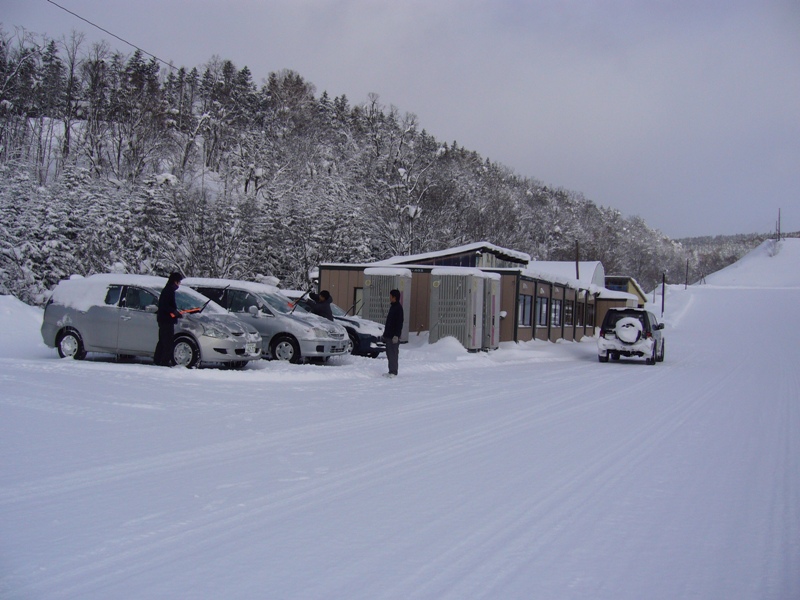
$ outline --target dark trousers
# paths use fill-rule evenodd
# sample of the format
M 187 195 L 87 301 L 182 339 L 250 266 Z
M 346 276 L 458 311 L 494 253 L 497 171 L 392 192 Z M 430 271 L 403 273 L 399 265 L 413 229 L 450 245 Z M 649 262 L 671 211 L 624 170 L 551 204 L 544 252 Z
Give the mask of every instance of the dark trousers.
M 154 357 L 154 364 L 161 366 L 174 366 L 174 360 L 173 350 L 174 342 L 174 324 L 170 321 L 168 322 L 159 322 L 159 335 Z
M 397 376 L 398 373 L 399 343 L 394 343 L 391 338 L 384 338 L 386 355 L 388 360 L 388 372 Z

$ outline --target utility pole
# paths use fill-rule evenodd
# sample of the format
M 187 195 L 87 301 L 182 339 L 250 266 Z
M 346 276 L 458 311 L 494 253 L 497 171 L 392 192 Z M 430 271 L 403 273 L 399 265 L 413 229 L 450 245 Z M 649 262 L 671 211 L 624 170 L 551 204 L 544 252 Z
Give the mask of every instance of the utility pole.
M 578 280 L 580 280 L 580 270 L 579 263 L 580 259 L 579 242 L 577 239 L 575 243 L 576 245 L 576 260 L 575 258 L 576 278 Z
M 688 285 L 689 267 L 689 260 L 687 257 L 686 262 L 686 266 L 685 285 L 685 289 L 688 289 Z
M 666 282 L 665 284 L 666 277 L 665 272 L 662 272 L 662 298 L 661 315 L 662 319 L 664 315 L 665 303 L 665 288 Z

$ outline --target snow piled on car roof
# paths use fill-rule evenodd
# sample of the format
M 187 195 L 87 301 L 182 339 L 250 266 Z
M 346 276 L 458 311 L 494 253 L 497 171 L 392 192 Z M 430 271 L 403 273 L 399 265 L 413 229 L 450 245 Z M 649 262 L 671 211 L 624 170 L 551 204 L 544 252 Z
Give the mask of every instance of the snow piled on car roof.
M 135 285 L 148 288 L 158 294 L 167 282 L 166 278 L 153 276 L 126 274 L 96 274 L 86 277 L 74 274 L 67 280 L 61 280 L 53 291 L 52 300 L 64 306 L 81 311 L 86 311 L 93 306 L 104 303 L 108 287 L 112 285 Z
M 217 278 L 188 277 L 183 280 L 182 284 L 193 287 L 209 287 L 220 288 L 229 287 L 248 291 L 255 294 L 266 293 L 281 293 L 284 291 L 275 286 L 267 284 L 240 280 L 236 280 Z

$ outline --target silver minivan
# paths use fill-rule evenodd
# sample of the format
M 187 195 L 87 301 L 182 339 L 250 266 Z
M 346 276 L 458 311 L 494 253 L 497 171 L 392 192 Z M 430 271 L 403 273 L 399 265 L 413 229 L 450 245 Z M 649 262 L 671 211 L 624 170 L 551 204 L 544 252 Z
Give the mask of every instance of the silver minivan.
M 324 360 L 332 356 L 348 353 L 350 342 L 346 331 L 341 325 L 310 313 L 295 303 L 274 286 L 244 281 L 193 277 L 184 279 L 182 284 L 191 287 L 256 328 L 262 336 L 264 358 L 282 360 L 298 363 L 307 358 Z
M 57 348 L 60 356 L 83 359 L 87 352 L 99 352 L 127 356 L 153 357 L 158 339 L 156 313 L 159 295 L 168 280 L 158 277 L 123 274 L 97 274 L 86 277 L 74 276 L 57 284 L 45 308 L 41 333 L 46 346 Z M 204 363 L 222 363 L 234 368 L 241 368 L 250 361 L 260 359 L 262 340 L 256 329 L 231 316 L 222 308 L 196 292 L 182 286 L 176 292 L 176 304 L 184 315 L 175 326 L 174 357 L 176 364 L 191 367 Z

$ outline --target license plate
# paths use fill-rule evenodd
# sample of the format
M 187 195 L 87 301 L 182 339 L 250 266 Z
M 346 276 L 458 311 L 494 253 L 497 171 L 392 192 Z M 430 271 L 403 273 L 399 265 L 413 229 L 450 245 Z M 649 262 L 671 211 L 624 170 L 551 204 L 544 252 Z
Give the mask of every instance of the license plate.
M 246 344 L 246 353 L 249 354 L 254 354 L 256 350 L 256 344 L 253 342 Z

